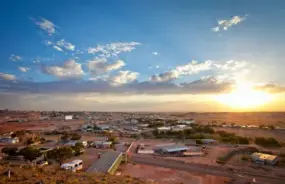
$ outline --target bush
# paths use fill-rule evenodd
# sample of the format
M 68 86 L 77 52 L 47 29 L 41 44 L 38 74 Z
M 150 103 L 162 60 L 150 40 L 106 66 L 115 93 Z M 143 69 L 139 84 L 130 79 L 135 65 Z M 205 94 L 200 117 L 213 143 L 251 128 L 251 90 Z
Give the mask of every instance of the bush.
M 255 144 L 265 147 L 278 147 L 282 146 L 280 144 L 276 139 L 272 138 L 256 137 L 255 140 Z
M 0 151 L 3 153 L 10 156 L 16 156 L 18 153 L 18 148 L 16 147 L 5 147 Z
M 196 144 L 203 144 L 203 142 L 201 140 L 197 139 L 196 142 Z
M 249 144 L 249 139 L 245 137 L 237 136 L 236 137 L 237 141 L 238 139 L 238 144 Z
M 47 153 L 47 157 L 50 159 L 54 159 L 58 161 L 60 164 L 61 165 L 63 161 L 67 159 L 72 157 L 73 153 L 73 149 L 70 147 L 60 147 L 62 148 L 54 149 L 52 150 Z
M 22 149 L 19 152 L 20 155 L 24 156 L 25 160 L 29 160 L 31 161 L 35 159 L 40 156 L 41 156 L 40 150 L 34 147 L 26 147 Z

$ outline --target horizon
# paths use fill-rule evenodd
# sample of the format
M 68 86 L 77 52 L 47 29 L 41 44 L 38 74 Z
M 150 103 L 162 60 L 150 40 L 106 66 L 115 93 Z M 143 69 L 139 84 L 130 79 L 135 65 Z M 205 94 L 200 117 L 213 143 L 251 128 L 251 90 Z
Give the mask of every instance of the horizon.
M 13 0 L 2 2 L 0 19 L 4 26 L 0 31 L 1 39 L 0 66 L 0 108 L 6 109 L 52 111 L 88 111 L 117 112 L 280 112 L 285 109 L 285 75 L 283 69 L 285 65 L 285 36 L 284 13 L 285 1 L 266 2 L 241 0 L 238 4 L 223 0 L 218 3 L 210 0 L 196 1 L 166 1 L 160 0 L 154 1 L 134 2 L 130 0 L 116 1 L 86 1 L 72 0 L 67 3 L 62 1 L 18 1 Z

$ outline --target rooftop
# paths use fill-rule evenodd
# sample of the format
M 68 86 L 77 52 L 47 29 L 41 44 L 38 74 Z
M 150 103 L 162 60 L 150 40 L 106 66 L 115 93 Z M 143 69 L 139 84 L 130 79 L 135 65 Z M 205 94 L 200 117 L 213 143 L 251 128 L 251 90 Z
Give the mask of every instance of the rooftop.
M 168 145 L 164 145 L 158 146 L 154 149 L 156 150 L 160 150 L 168 152 L 174 152 L 187 150 L 190 149 L 186 146 L 177 144 L 172 144 Z
M 264 160 L 272 160 L 276 159 L 277 156 L 268 154 L 260 153 L 256 152 L 252 154 L 252 157 L 259 158 L 257 159 Z

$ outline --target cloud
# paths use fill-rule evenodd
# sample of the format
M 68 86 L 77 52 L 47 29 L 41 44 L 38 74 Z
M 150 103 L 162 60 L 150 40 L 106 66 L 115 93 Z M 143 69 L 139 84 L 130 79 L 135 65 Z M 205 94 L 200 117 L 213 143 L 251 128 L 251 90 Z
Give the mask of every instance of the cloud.
M 22 72 L 26 72 L 31 69 L 28 68 L 26 67 L 18 67 L 18 69 Z
M 159 55 L 159 53 L 157 52 L 152 52 L 153 55 Z
M 11 80 L 16 80 L 16 76 L 11 74 L 4 73 L 0 72 L 0 79 L 4 80 L 13 81 Z
M 63 51 L 59 46 L 55 45 L 52 47 L 58 51 L 63 52 Z
M 197 74 L 204 71 L 210 71 L 210 70 L 217 73 L 223 72 L 223 77 L 228 77 L 232 76 L 234 71 L 238 71 L 247 67 L 247 69 L 248 69 L 253 66 L 248 63 L 244 61 L 237 61 L 231 60 L 223 62 L 213 61 L 209 60 L 202 62 L 198 63 L 198 62 L 193 60 L 187 64 L 178 66 L 175 69 L 158 74 L 153 75 L 150 79 L 150 81 L 155 82 L 169 82 L 181 77 L 186 76 Z M 218 75 L 221 76 L 222 78 L 222 75 Z
M 141 43 L 135 42 L 114 42 L 109 44 L 103 45 L 98 45 L 98 46 L 93 48 L 91 47 L 88 48 L 88 53 L 91 54 L 96 54 L 100 57 L 104 58 L 108 58 L 112 56 L 118 56 L 120 53 L 125 52 L 129 52 L 135 49 L 137 47 L 135 46 L 141 45 Z
M 126 64 L 121 60 L 117 60 L 116 62 L 112 63 L 107 63 L 107 60 L 105 58 L 102 58 L 98 59 L 92 60 L 87 63 L 87 66 L 89 70 L 89 72 L 93 74 L 94 75 L 102 74 L 103 73 L 108 72 L 122 68 Z
M 222 30 L 226 31 L 227 30 L 234 25 L 236 25 L 240 23 L 246 19 L 246 16 L 233 16 L 231 19 L 227 20 L 218 20 L 218 24 L 217 26 L 212 28 L 212 29 L 214 32 L 218 32 Z
M 37 64 L 41 62 L 39 61 L 41 60 L 37 59 L 32 62 L 35 64 Z
M 68 50 L 73 51 L 74 51 L 75 47 L 75 45 L 71 44 L 72 43 L 65 41 L 67 40 L 62 39 L 56 42 L 57 46 L 62 47 L 63 47 Z
M 75 62 L 75 60 L 67 60 L 63 65 L 59 66 L 43 66 L 42 68 L 44 73 L 55 76 L 56 77 L 62 79 L 75 78 L 79 78 L 83 76 L 84 74 L 84 72 L 82 68 L 81 64 Z
M 168 82 L 178 78 L 181 76 L 196 74 L 202 71 L 210 70 L 212 65 L 212 61 L 207 61 L 200 63 L 197 62 L 197 61 L 193 61 L 185 65 L 177 66 L 176 69 L 158 74 L 153 75 L 150 79 L 153 82 Z
M 11 57 L 10 55 L 9 60 L 14 61 L 19 61 L 23 58 L 20 56 L 16 56 L 18 55 L 11 54 Z
M 36 24 L 37 25 L 42 29 L 48 33 L 48 35 L 52 35 L 56 33 L 56 30 L 57 26 L 55 24 L 48 20 L 44 18 L 40 18 L 40 20 L 35 22 Z
M 229 82 L 225 82 L 221 81 L 215 77 L 202 77 L 201 79 L 188 83 L 183 83 L 179 84 L 185 89 L 183 90 L 191 93 L 192 94 L 213 93 L 219 93 L 230 92 L 236 84 Z
M 153 75 L 150 79 L 150 81 L 155 82 L 169 82 L 173 80 L 178 78 L 179 77 L 179 73 L 177 71 L 173 70 L 174 71 L 169 71 L 162 73 Z
M 111 84 L 117 86 L 115 85 L 120 85 L 135 81 L 139 75 L 140 74 L 136 72 L 126 71 L 119 71 L 118 74 L 113 76 L 108 79 L 107 79 Z
M 283 86 L 278 85 L 273 83 L 269 83 L 267 84 L 266 84 L 255 86 L 256 91 L 257 90 L 264 91 L 270 93 L 284 93 L 285 91 L 285 87 Z
M 248 67 L 248 63 L 244 61 L 240 61 L 228 60 L 230 61 L 226 61 L 225 63 L 216 63 L 213 65 L 219 69 L 224 70 L 235 70 L 246 67 L 247 65 Z

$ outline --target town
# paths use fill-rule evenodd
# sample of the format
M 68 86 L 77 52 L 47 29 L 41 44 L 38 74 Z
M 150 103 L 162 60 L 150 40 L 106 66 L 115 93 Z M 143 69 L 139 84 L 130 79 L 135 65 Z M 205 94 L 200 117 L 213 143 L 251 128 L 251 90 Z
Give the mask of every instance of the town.
M 189 177 L 195 182 L 202 180 L 206 183 L 210 181 L 234 183 L 260 182 L 281 183 L 285 178 L 284 172 L 285 160 L 285 140 L 278 137 L 271 137 L 271 134 L 284 136 L 285 130 L 282 126 L 266 125 L 243 124 L 212 121 L 200 122 L 190 116 L 196 117 L 193 113 L 189 113 L 186 117 L 180 113 L 135 113 L 103 112 L 53 112 L 17 111 L 1 110 L 0 115 L 0 132 L 1 164 L 8 164 L 21 167 L 25 166 L 45 168 L 56 168 L 72 172 L 103 173 L 119 176 L 131 176 L 139 178 L 149 178 L 149 180 L 164 183 L 179 183 L 189 183 Z M 249 131 L 263 136 L 248 135 L 244 136 L 239 133 Z M 12 166 L 7 173 L 6 177 L 10 177 L 14 172 Z M 169 172 L 173 172 L 170 177 Z

